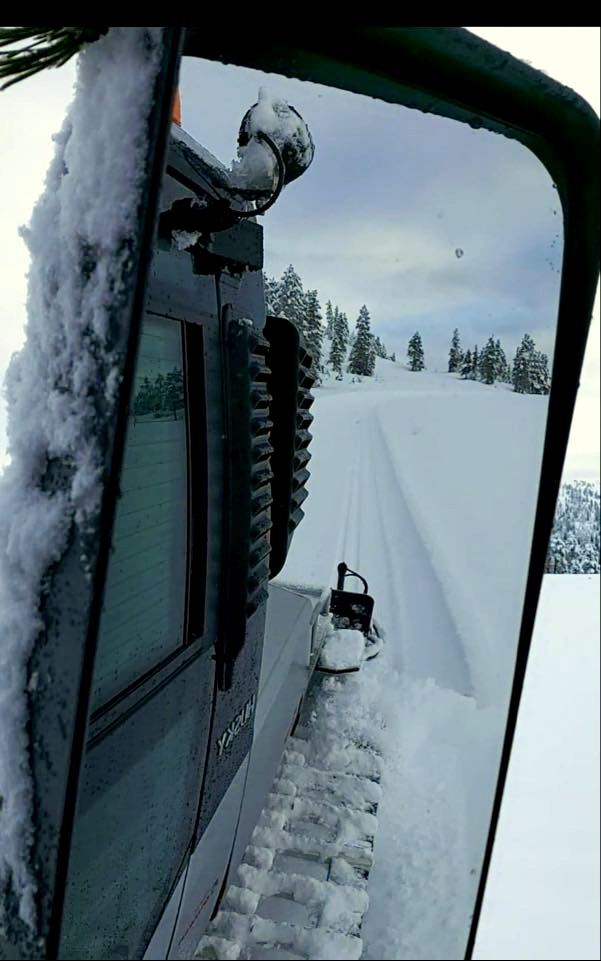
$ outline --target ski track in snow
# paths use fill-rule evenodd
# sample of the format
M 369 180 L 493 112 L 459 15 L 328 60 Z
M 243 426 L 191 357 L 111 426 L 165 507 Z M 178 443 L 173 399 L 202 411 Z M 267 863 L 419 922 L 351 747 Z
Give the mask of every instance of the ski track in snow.
M 311 486 L 306 518 L 294 538 L 304 539 L 299 554 L 306 556 L 304 544 L 312 541 L 314 558 L 311 581 L 335 585 L 336 564 L 342 560 L 365 576 L 376 599 L 376 614 L 386 631 L 394 630 L 396 637 L 392 655 L 398 668 L 403 666 L 412 677 L 426 680 L 431 677 L 437 685 L 471 696 L 472 684 L 463 647 L 436 572 L 404 497 L 402 483 L 378 415 L 379 401 L 386 400 L 382 393 L 364 391 L 354 396 L 359 402 L 346 421 L 338 416 L 337 398 L 347 400 L 346 392 L 341 391 L 320 404 L 316 413 L 315 446 L 311 468 L 314 482 Z M 316 537 L 317 526 L 329 515 L 328 529 L 334 529 L 338 519 L 339 531 L 334 551 L 322 528 Z M 295 573 L 288 564 L 280 578 L 298 583 L 306 581 L 307 571 Z M 341 463 L 340 451 L 346 445 L 346 463 Z M 336 444 L 331 443 L 334 429 L 339 436 Z M 356 582 L 348 580 L 346 586 L 353 590 Z M 342 479 L 344 495 L 338 497 Z
M 374 452 L 372 459 L 376 496 L 372 502 L 379 514 L 386 547 L 386 564 L 388 572 L 388 604 L 386 610 L 392 609 L 396 615 L 390 627 L 395 626 L 406 670 L 414 678 L 432 678 L 439 687 L 448 688 L 462 694 L 471 695 L 472 687 L 464 651 L 439 581 L 409 510 L 402 489 L 402 483 L 392 459 L 386 438 L 376 414 L 374 431 L 370 433 L 370 443 Z M 396 509 L 392 516 L 384 516 L 383 505 L 395 503 Z M 402 610 L 394 600 L 397 593 L 402 603 Z

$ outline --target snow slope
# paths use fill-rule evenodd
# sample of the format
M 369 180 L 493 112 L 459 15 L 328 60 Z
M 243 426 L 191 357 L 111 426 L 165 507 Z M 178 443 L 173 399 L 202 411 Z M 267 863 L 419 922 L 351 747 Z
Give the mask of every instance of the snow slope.
M 370 880 L 370 906 L 363 929 L 365 958 L 443 959 L 463 956 L 488 825 L 522 605 L 546 413 L 546 398 L 517 396 L 503 386 L 489 387 L 445 374 L 408 372 L 401 365 L 378 359 L 376 378 L 357 383 L 330 381 L 316 391 L 312 473 L 305 520 L 297 532 L 281 580 L 299 584 L 334 585 L 336 564 L 341 560 L 367 577 L 388 642 L 383 655 L 362 669 L 360 681 L 344 710 L 379 719 L 384 768 L 374 868 Z
M 599 575 L 547 575 L 544 580 L 506 792 L 474 956 L 478 959 L 597 959 L 600 951 L 599 720 Z

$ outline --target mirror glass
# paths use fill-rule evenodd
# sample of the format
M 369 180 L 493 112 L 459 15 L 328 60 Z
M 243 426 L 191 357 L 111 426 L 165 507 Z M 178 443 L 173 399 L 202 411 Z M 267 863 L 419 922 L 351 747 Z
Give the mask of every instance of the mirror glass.
M 260 89 L 294 106 L 309 125 L 315 147 L 314 162 L 263 217 L 268 311 L 295 321 L 304 334 L 317 368 L 309 495 L 279 583 L 321 588 L 336 586 L 336 565 L 343 560 L 367 580 L 386 645 L 357 677 L 350 709 L 372 735 L 383 760 L 382 790 L 367 913 L 363 924 L 364 958 L 463 958 L 480 876 L 507 715 L 526 582 L 544 438 L 561 273 L 562 217 L 557 191 L 542 163 L 517 141 L 444 118 L 319 85 L 198 60 L 184 60 L 181 77 L 183 128 L 221 160 L 234 156 L 238 124 Z

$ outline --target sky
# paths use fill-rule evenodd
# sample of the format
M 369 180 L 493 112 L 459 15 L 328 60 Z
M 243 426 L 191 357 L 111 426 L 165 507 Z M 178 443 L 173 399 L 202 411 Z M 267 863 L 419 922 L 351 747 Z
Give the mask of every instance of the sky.
M 316 146 L 315 159 L 306 174 L 288 187 L 264 219 L 266 273 L 280 276 L 290 262 L 298 270 L 306 289 L 317 288 L 323 305 L 328 298 L 346 312 L 352 326 L 363 303 L 370 309 L 372 327 L 404 361 L 408 339 L 418 329 L 422 335 L 428 368 L 446 370 L 452 329 L 458 327 L 466 345 L 481 344 L 491 335 L 500 338 L 512 356 L 525 331 L 532 333 L 539 347 L 552 354 L 561 260 L 561 209 L 550 177 L 535 157 L 517 142 L 456 122 L 332 88 L 191 58 L 184 61 L 181 78 L 183 121 L 187 130 L 225 162 L 233 158 L 239 122 L 263 85 L 271 95 L 289 101 L 307 121 Z M 219 109 L 214 109 L 214 90 L 220 90 Z
M 369 305 L 374 329 L 403 360 L 409 335 L 420 329 L 430 369 L 444 369 L 452 329 L 458 326 L 465 347 L 499 336 L 510 358 L 524 331 L 532 333 L 539 348 L 552 353 L 561 252 L 561 214 L 556 193 L 544 168 L 524 147 L 501 136 L 356 95 L 242 69 L 196 61 L 183 63 L 181 79 L 184 127 L 226 163 L 233 159 L 239 122 L 262 84 L 297 107 L 309 123 L 316 145 L 316 158 L 308 173 L 288 187 L 264 220 L 266 272 L 278 276 L 292 261 L 307 288 L 316 287 L 322 299 L 337 302 L 352 324 L 362 303 Z M 22 341 L 25 315 L 27 254 L 17 228 L 28 221 L 52 153 L 52 134 L 59 129 L 71 95 L 75 69 L 72 63 L 0 93 L 0 124 L 4 134 L 0 155 L 0 247 L 3 298 L 0 307 L 0 374 Z M 469 28 L 580 91 L 598 111 L 599 32 L 594 28 Z M 565 476 L 599 477 L 599 337 L 598 312 L 589 345 Z M 5 412 L 0 404 L 0 465 L 3 461 Z
M 599 84 L 601 30 L 597 27 L 467 27 L 474 33 L 542 70 L 558 81 L 573 89 L 588 101 L 599 116 L 601 112 L 601 100 Z M 600 461 L 600 377 L 601 368 L 599 287 L 596 297 L 564 468 L 564 481 L 580 478 L 599 482 L 601 470 Z

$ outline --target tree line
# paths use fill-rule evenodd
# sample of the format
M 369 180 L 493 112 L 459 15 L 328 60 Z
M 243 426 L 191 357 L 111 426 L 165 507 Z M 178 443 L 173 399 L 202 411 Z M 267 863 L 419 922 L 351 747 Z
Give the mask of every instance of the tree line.
M 372 332 L 370 314 L 366 305 L 361 305 L 352 332 L 346 314 L 329 299 L 326 303 L 324 317 L 317 289 L 305 290 L 301 279 L 293 265 L 289 265 L 279 279 L 263 275 L 267 314 L 286 318 L 294 323 L 302 334 L 308 349 L 312 354 L 318 375 L 323 373 L 327 363 L 337 378 L 341 378 L 345 369 L 352 375 L 373 376 L 377 356 L 396 361 L 396 355 L 389 352 L 379 337 Z M 485 344 L 464 350 L 457 327 L 453 332 L 449 351 L 448 372 L 457 373 L 464 379 L 476 380 L 489 385 L 499 382 L 510 383 L 516 392 L 527 394 L 548 394 L 551 385 L 547 355 L 537 349 L 531 334 L 525 333 L 510 364 L 499 339 L 490 336 Z M 410 339 L 407 348 L 408 367 L 413 372 L 427 369 L 421 334 L 417 330 Z
M 548 359 L 546 354 L 536 349 L 535 343 L 530 334 L 525 333 L 510 364 L 499 339 L 490 336 L 484 346 L 480 348 L 476 345 L 471 349 L 464 351 L 461 345 L 459 331 L 456 327 L 452 334 L 448 362 L 448 373 L 459 373 L 463 379 L 477 380 L 489 385 L 499 382 L 511 383 L 516 392 L 527 394 L 548 394 L 550 389 L 550 379 Z M 420 333 L 416 332 L 409 340 L 407 352 L 409 370 L 418 371 L 426 369 L 424 350 Z
M 133 413 L 136 418 L 151 414 L 155 419 L 169 417 L 176 420 L 178 411 L 184 407 L 184 394 L 183 371 L 175 366 L 165 374 L 159 373 L 152 377 L 144 376 L 136 392 L 133 403 Z
M 581 573 L 598 574 L 600 570 L 600 522 L 601 516 L 599 487 L 587 481 L 576 481 L 562 485 L 559 496 L 544 570 L 548 573 Z
M 304 290 L 301 278 L 293 266 L 289 264 L 279 280 L 263 274 L 267 314 L 284 317 L 294 323 L 302 334 L 307 348 L 311 352 L 317 372 L 323 373 L 328 363 L 337 378 L 341 378 L 345 367 L 353 375 L 370 376 L 374 373 L 376 356 L 396 360 L 394 353 L 389 356 L 386 348 L 379 337 L 372 332 L 370 315 L 366 304 L 360 307 L 352 333 L 347 315 L 328 299 L 323 316 L 317 289 Z M 326 337 L 329 342 L 329 350 L 324 350 Z

